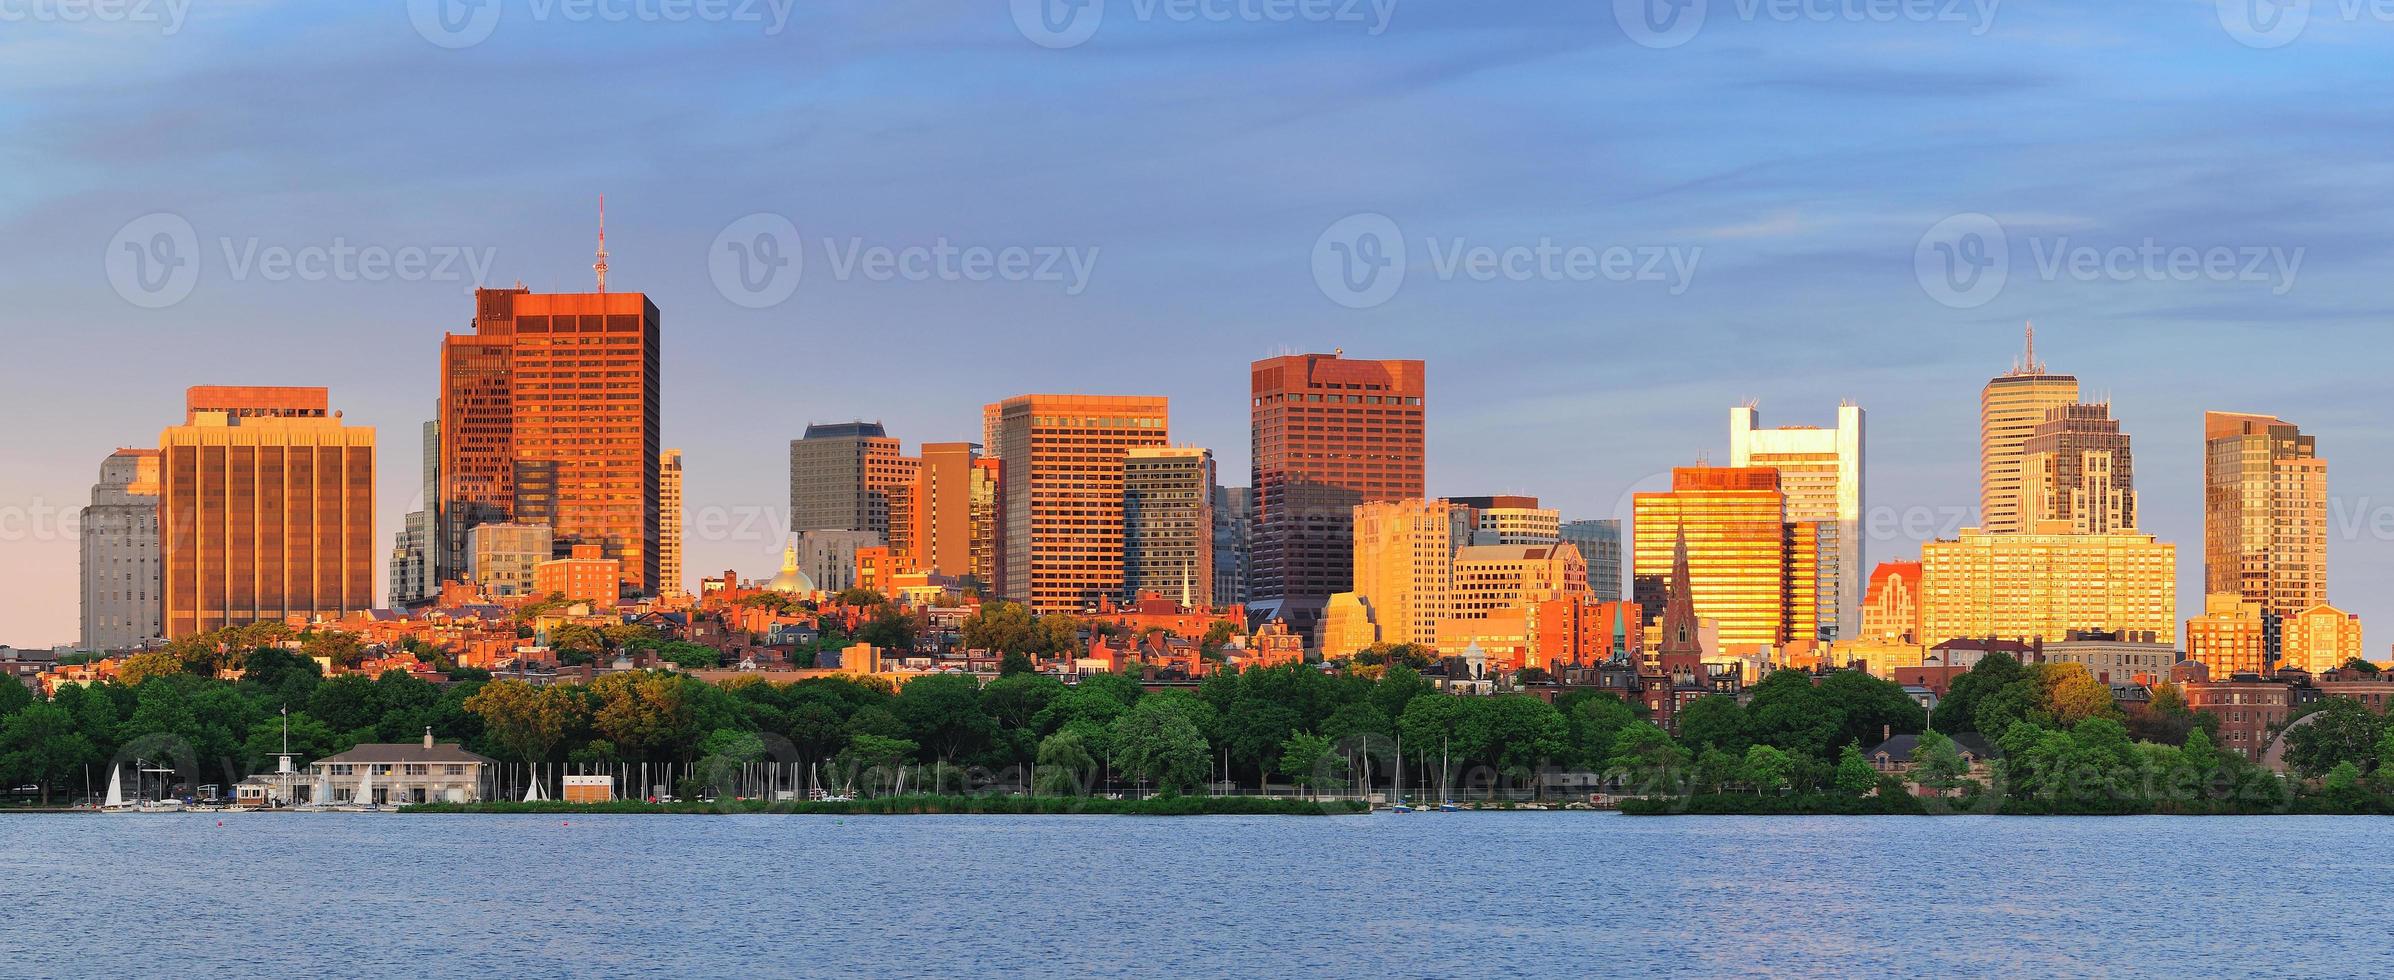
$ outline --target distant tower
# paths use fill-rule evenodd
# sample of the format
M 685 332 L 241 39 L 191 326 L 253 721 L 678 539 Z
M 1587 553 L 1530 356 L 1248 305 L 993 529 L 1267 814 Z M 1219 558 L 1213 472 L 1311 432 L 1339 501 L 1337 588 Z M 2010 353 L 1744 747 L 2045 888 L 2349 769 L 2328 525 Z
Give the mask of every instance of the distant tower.
M 2006 374 L 1990 380 L 1981 391 L 1981 485 L 1980 526 L 1989 533 L 2019 533 L 2027 529 L 2022 465 L 2026 444 L 2052 408 L 2078 403 L 2080 385 L 2074 376 L 2051 374 L 2034 353 L 2033 323 L 2027 327 L 2024 357 Z
M 599 221 L 596 257 L 593 268 L 596 275 L 596 292 L 603 294 L 607 291 L 608 253 L 605 243 L 604 198 L 603 193 L 599 198 Z

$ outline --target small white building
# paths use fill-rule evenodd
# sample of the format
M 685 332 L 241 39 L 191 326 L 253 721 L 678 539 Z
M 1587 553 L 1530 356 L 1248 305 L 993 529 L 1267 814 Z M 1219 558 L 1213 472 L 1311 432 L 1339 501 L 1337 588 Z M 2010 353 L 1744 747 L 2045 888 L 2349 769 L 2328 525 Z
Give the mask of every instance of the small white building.
M 420 743 L 370 743 L 313 762 L 296 790 L 298 801 L 337 804 L 366 801 L 356 799 L 358 787 L 369 784 L 373 803 L 386 806 L 428 802 L 471 803 L 491 798 L 489 787 L 496 761 L 465 750 L 457 744 L 436 744 L 428 729 Z M 313 799 L 322 788 L 329 788 L 330 799 Z

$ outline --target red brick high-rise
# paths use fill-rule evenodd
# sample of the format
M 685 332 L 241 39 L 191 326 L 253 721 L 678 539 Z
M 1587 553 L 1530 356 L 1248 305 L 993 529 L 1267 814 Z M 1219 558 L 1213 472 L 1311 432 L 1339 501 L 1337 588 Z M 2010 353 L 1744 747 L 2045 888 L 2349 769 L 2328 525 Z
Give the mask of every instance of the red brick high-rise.
M 658 587 L 660 543 L 660 437 L 659 312 L 642 293 L 543 294 L 519 287 L 477 290 L 474 334 L 445 336 L 442 356 L 439 577 L 456 579 L 464 570 L 464 535 L 477 524 L 506 521 L 549 525 L 558 555 L 568 555 L 575 544 L 599 546 L 603 557 L 620 560 L 624 591 L 652 595 Z
M 1335 352 L 1270 358 L 1252 363 L 1252 473 L 1254 500 L 1250 612 L 1261 621 L 1280 617 L 1299 635 L 1312 633 L 1330 596 L 1353 588 L 1353 507 L 1364 502 L 1422 497 L 1424 485 L 1424 362 L 1417 360 L 1350 360 Z

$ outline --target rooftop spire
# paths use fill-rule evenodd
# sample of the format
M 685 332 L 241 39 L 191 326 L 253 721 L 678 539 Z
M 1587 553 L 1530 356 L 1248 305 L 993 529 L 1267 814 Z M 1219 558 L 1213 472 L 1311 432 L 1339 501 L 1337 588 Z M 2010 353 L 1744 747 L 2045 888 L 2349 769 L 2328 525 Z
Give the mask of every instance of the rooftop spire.
M 599 215 L 598 238 L 596 253 L 596 260 L 593 267 L 596 275 L 597 291 L 602 294 L 607 291 L 608 253 L 605 242 L 604 197 L 602 193 L 599 197 Z

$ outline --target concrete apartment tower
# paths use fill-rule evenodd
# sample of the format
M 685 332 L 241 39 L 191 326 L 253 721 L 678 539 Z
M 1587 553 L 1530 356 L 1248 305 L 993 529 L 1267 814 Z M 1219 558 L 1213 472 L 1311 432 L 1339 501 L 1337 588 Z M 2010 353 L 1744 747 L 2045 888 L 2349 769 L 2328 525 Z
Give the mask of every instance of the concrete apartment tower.
M 668 448 L 661 456 L 658 463 L 659 480 L 658 509 L 659 546 L 658 551 L 659 577 L 657 593 L 662 596 L 679 596 L 687 594 L 684 566 L 684 550 L 683 455 L 681 450 Z
M 1251 547 L 1250 617 L 1259 623 L 1279 618 L 1300 636 L 1311 635 L 1331 596 L 1354 589 L 1354 507 L 1371 502 L 1424 497 L 1425 370 L 1421 360 L 1353 360 L 1335 352 L 1271 357 L 1251 364 L 1251 415 L 1254 518 Z
M 1767 467 L 1778 471 L 1789 523 L 1813 523 L 1819 550 L 1815 601 L 1819 639 L 1834 640 L 1857 636 L 1869 569 L 1863 532 L 1865 453 L 1865 412 L 1850 402 L 1839 405 L 1834 428 L 1802 427 L 1762 428 L 1758 407 L 1750 404 L 1730 410 L 1731 467 Z
M 160 521 L 164 634 L 170 639 L 227 627 L 296 616 L 333 618 L 373 608 L 375 595 L 374 473 L 375 429 L 344 424 L 328 407 L 324 388 L 201 387 L 189 390 L 186 423 L 160 433 Z
M 119 449 L 104 461 L 89 504 L 81 513 L 81 650 L 106 652 L 133 649 L 162 636 L 159 520 L 158 509 L 160 452 L 150 449 Z

